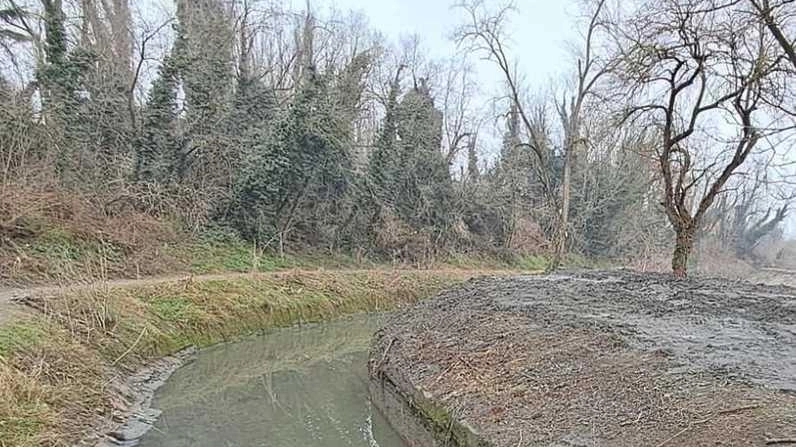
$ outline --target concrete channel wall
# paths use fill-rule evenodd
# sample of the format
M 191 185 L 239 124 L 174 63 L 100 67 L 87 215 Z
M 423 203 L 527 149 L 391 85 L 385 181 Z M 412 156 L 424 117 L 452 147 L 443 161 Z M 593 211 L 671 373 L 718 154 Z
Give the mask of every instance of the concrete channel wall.
M 408 447 L 494 447 L 494 445 L 480 438 L 475 429 L 457 420 L 442 406 L 434 402 L 430 395 L 418 389 L 402 377 L 401 373 L 395 369 L 384 368 L 371 362 L 369 389 L 373 405 L 380 411 L 404 440 Z

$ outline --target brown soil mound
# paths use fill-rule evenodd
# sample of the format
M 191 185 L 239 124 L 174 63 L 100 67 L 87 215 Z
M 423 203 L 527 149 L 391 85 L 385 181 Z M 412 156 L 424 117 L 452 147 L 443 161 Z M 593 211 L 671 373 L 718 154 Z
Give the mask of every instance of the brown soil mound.
M 478 445 L 513 446 L 705 446 L 796 445 L 796 289 L 713 279 L 672 280 L 670 276 L 619 272 L 604 272 L 536 277 L 477 279 L 396 316 L 377 336 L 370 367 L 375 382 L 397 384 L 405 396 L 417 396 L 443 408 L 449 417 L 440 419 L 472 429 L 479 437 Z

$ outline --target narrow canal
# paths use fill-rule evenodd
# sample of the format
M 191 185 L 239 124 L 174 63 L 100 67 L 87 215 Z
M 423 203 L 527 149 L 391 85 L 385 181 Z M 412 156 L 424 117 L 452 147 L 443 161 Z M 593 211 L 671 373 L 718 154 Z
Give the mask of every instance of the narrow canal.
M 158 423 L 140 442 L 141 447 L 297 447 L 335 447 L 340 446 L 403 447 L 401 440 L 382 417 L 370 406 L 367 389 L 367 353 L 372 335 L 384 319 L 384 315 L 361 315 L 333 322 L 274 331 L 262 336 L 231 344 L 221 345 L 202 351 L 196 360 L 177 371 L 156 396 L 154 407 L 163 411 Z

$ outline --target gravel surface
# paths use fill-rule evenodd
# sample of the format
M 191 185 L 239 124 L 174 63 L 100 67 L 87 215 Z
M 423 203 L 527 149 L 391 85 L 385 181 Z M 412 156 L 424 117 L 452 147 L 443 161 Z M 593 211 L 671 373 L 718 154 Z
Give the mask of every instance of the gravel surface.
M 407 383 L 444 405 L 455 418 L 475 428 L 486 440 L 497 446 L 700 446 L 796 445 L 796 288 L 714 279 L 675 280 L 666 275 L 614 271 L 474 280 L 399 314 L 377 335 L 372 356 L 381 371 L 398 383 Z

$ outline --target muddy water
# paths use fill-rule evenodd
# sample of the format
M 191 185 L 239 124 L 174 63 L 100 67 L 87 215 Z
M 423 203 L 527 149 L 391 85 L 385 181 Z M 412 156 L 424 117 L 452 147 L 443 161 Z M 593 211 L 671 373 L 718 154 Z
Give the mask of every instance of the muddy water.
M 337 446 L 404 447 L 399 437 L 370 405 L 368 398 L 366 360 L 371 337 L 383 320 L 383 315 L 355 317 L 325 324 L 279 330 L 257 338 L 220 346 L 201 352 L 196 361 L 180 369 L 159 392 L 153 406 L 163 411 L 159 421 L 139 445 L 143 447 L 251 447 Z

